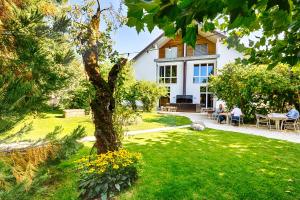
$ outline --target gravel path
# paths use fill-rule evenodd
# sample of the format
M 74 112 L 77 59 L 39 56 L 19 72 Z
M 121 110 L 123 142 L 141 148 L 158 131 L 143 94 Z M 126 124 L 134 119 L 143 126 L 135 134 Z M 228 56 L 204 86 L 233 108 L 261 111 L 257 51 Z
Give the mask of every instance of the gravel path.
M 215 120 L 209 119 L 203 114 L 197 113 L 173 112 L 168 112 L 167 114 L 179 115 L 180 116 L 185 116 L 191 119 L 191 121 L 195 122 L 199 122 L 200 121 L 204 123 L 206 127 L 219 130 L 229 131 L 242 133 L 247 134 L 260 136 L 268 138 L 283 140 L 296 143 L 300 143 L 300 132 L 298 131 L 288 131 L 286 130 L 282 131 L 274 130 L 270 130 L 266 128 L 256 128 L 256 126 L 252 125 L 243 125 L 238 127 L 230 125 L 224 124 L 218 124 Z M 163 112 L 161 113 L 165 113 L 167 112 Z

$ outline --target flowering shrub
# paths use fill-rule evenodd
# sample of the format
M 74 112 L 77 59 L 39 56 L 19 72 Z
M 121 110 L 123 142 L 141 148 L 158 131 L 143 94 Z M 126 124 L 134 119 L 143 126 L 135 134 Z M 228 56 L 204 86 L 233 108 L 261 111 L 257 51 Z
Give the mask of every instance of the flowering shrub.
M 108 199 L 112 197 L 117 193 L 124 189 L 129 187 L 136 180 L 138 176 L 138 162 L 141 157 L 141 153 L 131 153 L 126 150 L 122 149 L 118 151 L 109 152 L 105 154 L 95 155 L 90 161 L 86 156 L 77 161 L 78 165 L 78 169 L 80 173 L 80 182 L 79 180 L 80 197 L 83 199 L 94 199 L 99 198 L 104 199 Z

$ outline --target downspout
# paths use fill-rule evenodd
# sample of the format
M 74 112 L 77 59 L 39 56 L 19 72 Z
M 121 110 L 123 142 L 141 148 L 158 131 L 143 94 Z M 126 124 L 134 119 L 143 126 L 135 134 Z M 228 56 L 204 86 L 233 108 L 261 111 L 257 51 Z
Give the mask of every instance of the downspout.
M 183 64 L 183 95 L 186 95 L 186 67 L 187 63 L 184 59 Z M 186 43 L 184 43 L 183 52 L 183 57 L 186 57 L 187 53 L 187 47 Z

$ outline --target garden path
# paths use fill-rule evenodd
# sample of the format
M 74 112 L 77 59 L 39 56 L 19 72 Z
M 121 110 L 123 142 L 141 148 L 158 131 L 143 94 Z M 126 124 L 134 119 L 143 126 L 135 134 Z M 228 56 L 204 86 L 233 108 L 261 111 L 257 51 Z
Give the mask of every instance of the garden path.
M 238 127 L 226 124 L 219 124 L 215 121 L 217 120 L 208 119 L 206 115 L 207 114 L 198 113 L 176 112 L 160 112 L 163 113 L 172 114 L 174 115 L 185 116 L 191 119 L 191 121 L 196 122 L 198 121 L 203 122 L 206 127 L 209 128 L 220 130 L 236 132 L 260 136 L 268 138 L 276 139 L 288 141 L 296 143 L 300 143 L 300 132 L 298 131 L 287 131 L 270 130 L 267 128 L 258 128 L 257 129 L 255 125 L 243 125 Z

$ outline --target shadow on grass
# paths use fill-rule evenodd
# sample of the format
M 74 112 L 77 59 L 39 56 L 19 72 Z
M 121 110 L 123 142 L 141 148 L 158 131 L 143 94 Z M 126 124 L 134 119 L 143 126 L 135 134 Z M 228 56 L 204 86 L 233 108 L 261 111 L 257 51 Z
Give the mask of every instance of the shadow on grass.
M 297 144 L 275 140 L 271 140 L 265 138 L 209 129 L 201 132 L 193 131 L 185 129 L 175 131 L 152 134 L 139 135 L 137 138 L 131 136 L 126 143 L 125 147 L 133 151 L 142 152 L 144 163 L 140 179 L 136 185 L 129 191 L 121 195 L 121 199 L 230 199 L 272 199 L 275 197 L 279 199 L 298 199 L 300 192 L 300 165 L 297 155 L 300 155 L 300 146 Z

